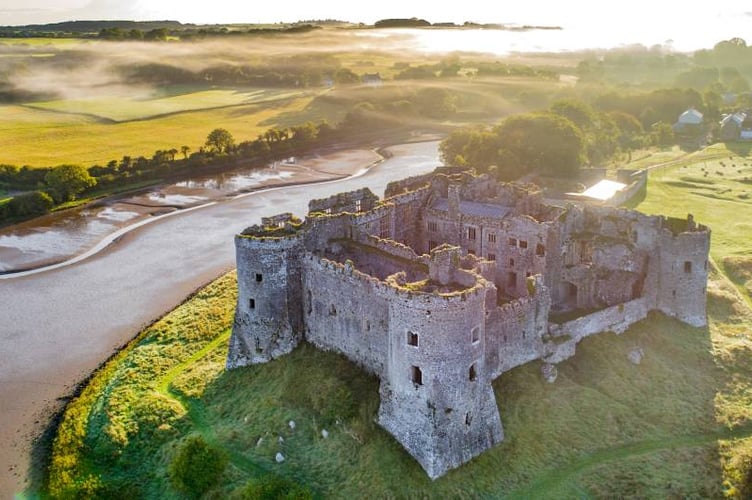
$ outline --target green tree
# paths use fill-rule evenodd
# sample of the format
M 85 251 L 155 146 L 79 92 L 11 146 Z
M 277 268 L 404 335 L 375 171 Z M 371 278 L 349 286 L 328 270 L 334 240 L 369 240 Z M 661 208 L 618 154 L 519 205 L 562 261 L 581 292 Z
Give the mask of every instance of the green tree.
M 215 152 L 220 153 L 229 153 L 235 143 L 232 134 L 224 128 L 217 128 L 212 130 L 207 137 L 205 145 Z
M 33 191 L 33 192 L 17 196 L 7 203 L 6 209 L 11 216 L 41 215 L 48 212 L 54 204 L 53 199 L 46 193 L 42 191 Z
M 168 471 L 171 482 L 175 488 L 191 497 L 198 498 L 218 482 L 225 469 L 227 462 L 227 456 L 219 450 L 208 445 L 201 435 L 193 435 L 186 439 L 171 462 Z
M 533 170 L 552 175 L 567 175 L 577 171 L 585 160 L 585 138 L 579 128 L 567 118 L 551 113 L 542 112 L 511 116 L 493 130 L 498 137 L 500 149 L 507 150 L 507 153 L 518 159 L 523 170 Z
M 48 172 L 45 176 L 46 183 L 52 191 L 53 196 L 58 202 L 62 202 L 72 200 L 83 191 L 96 185 L 96 179 L 91 176 L 85 167 L 78 165 L 61 165 Z

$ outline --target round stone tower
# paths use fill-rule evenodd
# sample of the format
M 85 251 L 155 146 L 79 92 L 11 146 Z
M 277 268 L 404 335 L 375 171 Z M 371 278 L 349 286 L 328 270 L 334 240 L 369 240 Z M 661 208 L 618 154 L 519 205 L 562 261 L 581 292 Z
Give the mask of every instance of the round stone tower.
M 228 369 L 250 364 L 263 363 L 292 351 L 302 339 L 301 257 L 303 249 L 301 241 L 297 234 L 280 237 L 271 237 L 242 234 L 235 237 L 238 286 L 238 299 L 227 363 Z
M 452 279 L 451 284 L 455 291 L 445 293 L 446 288 L 422 292 L 394 290 L 389 299 L 389 351 L 386 374 L 381 383 L 380 396 L 379 423 L 397 439 L 421 465 L 431 478 L 435 478 L 475 457 L 503 439 L 502 427 L 492 387 L 490 370 L 485 366 L 485 320 L 486 294 L 495 292 L 494 285 L 478 276 L 455 269 L 464 285 Z M 441 249 L 431 255 L 435 263 L 456 260 L 458 248 Z M 432 277 L 437 275 L 432 268 Z

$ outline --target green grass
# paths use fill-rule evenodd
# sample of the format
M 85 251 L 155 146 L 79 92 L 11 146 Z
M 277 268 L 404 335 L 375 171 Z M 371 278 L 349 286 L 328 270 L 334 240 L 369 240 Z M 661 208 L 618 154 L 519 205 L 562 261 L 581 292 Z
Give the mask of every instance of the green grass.
M 220 483 L 209 495 L 224 497 L 270 473 L 300 483 L 322 498 L 358 498 L 365 492 L 376 498 L 744 498 L 752 494 L 752 313 L 744 287 L 752 277 L 745 246 L 752 235 L 743 227 L 724 227 L 713 208 L 728 201 L 690 192 L 705 189 L 742 189 L 745 172 L 718 176 L 709 185 L 701 170 L 719 167 L 729 150 L 717 145 L 685 161 L 651 172 L 648 194 L 641 207 L 679 216 L 691 206 L 698 220 L 713 225 L 713 265 L 708 288 L 709 327 L 696 329 L 656 313 L 619 336 L 607 333 L 581 341 L 576 357 L 559 364 L 559 377 L 553 385 L 543 382 L 538 361 L 505 373 L 494 385 L 506 434 L 505 442 L 433 482 L 395 440 L 374 423 L 378 406 L 378 382 L 342 357 L 303 345 L 291 354 L 269 363 L 226 372 L 224 364 L 235 297 L 234 276 L 226 276 L 145 331 L 100 371 L 66 411 L 53 451 L 52 488 L 65 484 L 106 494 L 118 491 L 133 497 L 180 498 L 168 482 L 166 468 L 185 436 L 197 434 L 226 453 L 231 461 Z M 734 202 L 734 212 L 724 214 L 731 220 L 745 221 L 751 202 Z M 626 355 L 637 345 L 646 353 L 639 366 L 630 363 Z M 278 450 L 287 457 L 283 465 L 274 462 Z M 716 195 L 733 200 L 734 191 Z M 682 180 L 700 175 L 702 182 Z M 328 440 L 321 437 L 321 429 L 329 431 Z M 676 181 L 692 184 L 678 188 Z M 286 423 L 296 421 L 295 431 Z
M 186 86 L 182 87 L 164 87 L 155 93 L 149 92 L 141 97 L 124 96 L 84 98 L 31 103 L 27 107 L 65 113 L 89 115 L 107 120 L 120 122 L 144 119 L 188 111 L 227 107 L 258 103 L 303 96 L 306 92 L 295 90 L 277 90 L 254 88 L 245 88 L 229 89 Z

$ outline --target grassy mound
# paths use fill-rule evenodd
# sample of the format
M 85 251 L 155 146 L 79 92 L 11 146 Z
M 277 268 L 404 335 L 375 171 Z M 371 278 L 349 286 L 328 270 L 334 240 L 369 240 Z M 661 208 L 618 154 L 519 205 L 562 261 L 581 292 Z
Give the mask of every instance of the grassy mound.
M 713 226 L 713 264 L 708 290 L 709 327 L 696 329 L 656 313 L 621 335 L 605 334 L 583 340 L 575 357 L 559 365 L 559 377 L 553 385 L 543 382 L 539 363 L 530 363 L 504 374 L 494 385 L 507 437 L 502 444 L 433 482 L 393 438 L 374 423 L 379 402 L 377 382 L 344 358 L 303 345 L 289 355 L 267 364 L 225 372 L 224 363 L 235 301 L 234 275 L 224 276 L 152 326 L 103 367 L 66 411 L 54 444 L 48 491 L 55 497 L 178 498 L 189 496 L 244 498 L 362 498 L 466 498 L 617 498 L 750 498 L 752 494 L 752 316 L 749 292 L 750 267 L 747 251 L 752 205 L 725 191 L 724 200 L 687 192 L 703 185 L 715 191 L 745 189 L 731 176 L 712 177 L 713 184 L 696 183 L 690 188 L 676 185 L 680 178 L 705 169 L 728 153 L 719 146 L 693 163 L 680 163 L 651 175 L 649 192 L 640 209 L 658 208 L 680 217 L 690 205 L 697 219 Z M 196 456 L 221 458 L 222 468 L 213 463 L 196 463 L 197 470 L 210 470 L 219 477 L 187 492 L 185 479 L 174 479 L 191 444 L 199 449 Z M 637 346 L 646 354 L 640 365 L 631 364 L 626 355 Z

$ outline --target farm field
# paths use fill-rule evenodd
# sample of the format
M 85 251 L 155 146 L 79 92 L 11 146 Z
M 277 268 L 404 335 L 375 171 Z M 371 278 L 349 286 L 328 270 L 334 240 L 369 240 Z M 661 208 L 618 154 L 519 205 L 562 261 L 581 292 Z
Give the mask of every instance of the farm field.
M 262 103 L 303 96 L 307 92 L 292 90 L 276 90 L 253 88 L 224 89 L 220 88 L 205 88 L 190 86 L 167 86 L 154 91 L 147 97 L 134 97 L 126 96 L 85 98 L 30 103 L 26 107 L 64 113 L 90 115 L 96 118 L 118 122 L 140 120 L 182 112 Z
M 235 301 L 234 275 L 226 275 L 149 328 L 101 369 L 67 410 L 54 447 L 50 483 L 53 492 L 63 491 L 168 498 L 180 498 L 169 479 L 168 466 L 191 436 L 198 436 L 225 455 L 229 463 L 209 495 L 238 496 L 275 481 L 288 487 L 293 483 L 317 498 L 353 498 L 367 490 L 373 497 L 596 498 L 748 498 L 752 493 L 752 307 L 752 258 L 748 245 L 752 235 L 752 201 L 747 196 L 752 170 L 748 147 L 716 145 L 650 173 L 647 195 L 637 209 L 685 218 L 688 212 L 712 228 L 712 266 L 708 289 L 709 327 L 696 329 L 655 313 L 620 336 L 605 334 L 583 340 L 576 356 L 559 365 L 559 377 L 553 385 L 543 382 L 539 363 L 530 363 L 506 373 L 494 385 L 506 434 L 505 442 L 434 482 L 429 480 L 415 461 L 374 421 L 378 403 L 378 383 L 343 358 L 305 346 L 271 363 L 225 372 L 224 364 Z M 627 353 L 637 345 L 646 353 L 640 365 L 629 363 Z M 276 464 L 275 453 L 284 453 L 285 463 Z
M 309 120 L 317 121 L 331 117 L 308 107 L 314 98 L 313 94 L 289 95 L 281 94 L 274 99 L 254 104 L 241 104 L 211 109 L 201 109 L 202 104 L 198 98 L 190 104 L 197 110 L 184 111 L 146 120 L 135 120 L 116 123 L 91 116 L 57 112 L 14 105 L 0 106 L 0 133 L 3 152 L 0 156 L 0 162 L 38 167 L 72 163 L 86 165 L 103 164 L 126 155 L 134 157 L 142 155 L 150 157 L 155 151 L 188 145 L 194 151 L 203 145 L 208 133 L 218 126 L 225 128 L 239 140 L 253 139 L 260 133 L 276 125 L 277 116 L 295 115 L 301 124 Z M 184 97 L 180 105 L 187 106 L 191 97 Z M 126 103 L 120 101 L 119 106 L 127 108 Z M 143 114 L 138 109 L 134 114 Z

